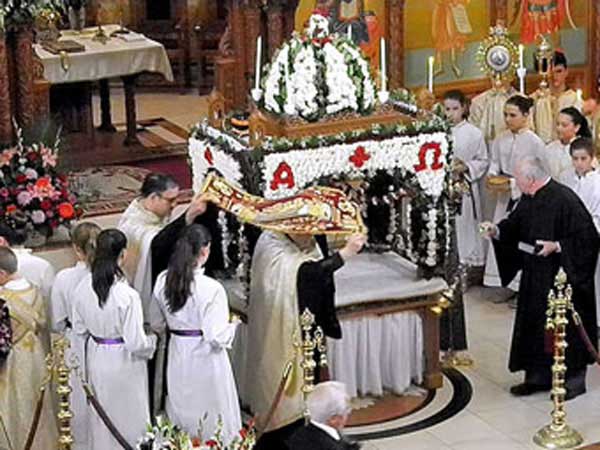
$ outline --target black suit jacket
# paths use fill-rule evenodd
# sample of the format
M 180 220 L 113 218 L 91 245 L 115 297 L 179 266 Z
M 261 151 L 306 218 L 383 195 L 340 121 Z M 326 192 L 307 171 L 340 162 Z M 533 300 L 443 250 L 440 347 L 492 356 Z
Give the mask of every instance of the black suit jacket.
M 312 424 L 297 429 L 288 441 L 288 450 L 360 450 L 360 444 L 349 442 L 343 438 L 340 440 L 336 440 L 327 433 L 321 429 Z

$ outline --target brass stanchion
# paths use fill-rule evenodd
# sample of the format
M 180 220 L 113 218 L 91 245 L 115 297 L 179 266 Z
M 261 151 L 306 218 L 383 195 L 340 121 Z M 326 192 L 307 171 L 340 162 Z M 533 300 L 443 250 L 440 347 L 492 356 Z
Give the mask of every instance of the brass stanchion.
M 565 273 L 561 268 L 555 279 L 555 287 L 550 293 L 548 299 L 547 320 L 546 329 L 554 332 L 554 363 L 552 367 L 552 398 L 554 405 L 552 413 L 552 422 L 538 431 L 533 437 L 533 441 L 538 445 L 547 449 L 571 449 L 577 447 L 583 442 L 582 436 L 567 424 L 565 406 L 565 375 L 567 371 L 565 360 L 565 351 L 567 347 L 566 336 L 566 327 L 568 323 L 567 310 L 572 308 L 572 289 L 570 285 L 566 285 L 567 278 Z
M 53 346 L 54 360 L 54 373 L 57 385 L 56 390 L 59 402 L 59 410 L 57 415 L 59 426 L 59 437 L 58 442 L 59 446 L 59 450 L 71 450 L 74 440 L 72 436 L 71 421 L 73 417 L 73 413 L 70 409 L 70 397 L 72 390 L 69 384 L 69 379 L 71 370 L 67 365 L 65 359 L 65 353 L 70 346 L 70 341 L 64 337 L 55 342 Z

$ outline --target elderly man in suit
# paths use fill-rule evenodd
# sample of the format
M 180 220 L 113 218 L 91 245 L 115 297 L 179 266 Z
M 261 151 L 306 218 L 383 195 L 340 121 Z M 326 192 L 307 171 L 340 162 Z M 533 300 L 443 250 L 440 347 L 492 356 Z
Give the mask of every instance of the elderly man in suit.
M 302 450 L 306 449 L 317 450 L 359 450 L 360 446 L 345 439 L 341 434 L 351 411 L 350 398 L 343 383 L 331 381 L 318 384 L 306 400 L 311 419 L 309 424 L 297 430 L 288 441 L 288 449 L 293 450 Z

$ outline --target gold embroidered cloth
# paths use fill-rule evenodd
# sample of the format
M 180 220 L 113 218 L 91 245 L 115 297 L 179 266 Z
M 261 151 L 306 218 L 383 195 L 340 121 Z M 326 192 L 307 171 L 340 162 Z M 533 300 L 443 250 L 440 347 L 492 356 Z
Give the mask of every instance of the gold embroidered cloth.
M 220 208 L 237 216 L 239 220 L 262 228 L 287 234 L 309 234 L 313 235 L 324 234 L 365 234 L 366 230 L 358 205 L 350 201 L 342 190 L 326 187 L 311 187 L 291 197 L 275 200 L 267 200 L 261 197 L 251 195 L 214 173 L 210 173 L 206 178 L 203 186 L 200 192 L 209 200 Z

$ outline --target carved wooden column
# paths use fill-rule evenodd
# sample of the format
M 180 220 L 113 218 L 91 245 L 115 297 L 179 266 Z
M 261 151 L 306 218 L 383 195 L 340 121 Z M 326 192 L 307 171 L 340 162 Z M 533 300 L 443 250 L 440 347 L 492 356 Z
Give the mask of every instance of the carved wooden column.
M 388 0 L 386 5 L 387 27 L 387 35 L 386 40 L 388 43 L 387 48 L 387 52 L 389 87 L 392 89 L 402 87 L 404 82 L 404 0 Z
M 33 77 L 34 70 L 33 63 L 33 32 L 31 28 L 22 28 L 15 33 L 15 70 L 17 83 L 16 90 L 16 114 L 18 123 L 20 127 L 25 128 L 31 126 L 34 121 L 34 101 L 33 94 L 34 90 Z
M 284 41 L 290 38 L 292 34 L 295 30 L 295 19 L 296 11 L 298 6 L 299 0 L 289 0 L 286 5 L 284 9 L 284 14 L 285 30 Z
M 245 55 L 246 59 L 245 64 L 245 79 L 244 85 L 247 93 L 254 82 L 254 73 L 257 49 L 256 46 L 257 37 L 262 34 L 262 28 L 261 11 L 257 2 L 253 2 L 249 2 L 244 11 L 246 28 L 245 31 Z M 263 43 L 267 37 L 263 35 Z M 263 45 L 263 49 L 267 47 Z
M 275 4 L 269 8 L 268 15 L 268 54 L 270 59 L 278 48 L 281 46 L 286 38 L 284 15 L 283 11 L 285 6 L 280 3 L 282 2 L 275 2 Z
M 0 32 L 0 144 L 7 144 L 11 142 L 13 136 L 12 132 L 11 113 L 12 112 L 9 84 L 8 61 L 7 45 L 4 33 Z
M 235 70 L 234 99 L 234 103 L 233 107 L 238 107 L 245 104 L 247 92 L 247 82 L 245 77 L 246 71 L 246 57 L 245 53 L 246 49 L 245 36 L 245 18 L 242 9 L 242 0 L 232 0 L 231 5 L 229 19 L 229 25 L 231 28 L 232 39 L 234 52 L 234 56 L 237 62 Z M 223 94 L 227 97 L 226 93 Z

